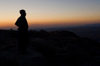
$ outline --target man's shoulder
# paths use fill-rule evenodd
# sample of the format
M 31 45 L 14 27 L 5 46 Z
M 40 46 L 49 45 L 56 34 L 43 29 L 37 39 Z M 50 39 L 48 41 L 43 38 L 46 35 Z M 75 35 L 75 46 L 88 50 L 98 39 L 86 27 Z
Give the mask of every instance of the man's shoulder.
M 23 20 L 23 18 L 21 16 L 16 20 L 19 21 Z
M 17 18 L 19 19 L 23 18 L 21 17 L 21 16 Z

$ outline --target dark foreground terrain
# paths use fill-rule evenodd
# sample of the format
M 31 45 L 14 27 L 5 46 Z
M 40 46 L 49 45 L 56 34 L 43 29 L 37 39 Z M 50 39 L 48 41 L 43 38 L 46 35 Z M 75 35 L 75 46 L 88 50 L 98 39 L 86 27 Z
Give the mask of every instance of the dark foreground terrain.
M 27 53 L 23 55 L 21 54 L 17 54 L 17 43 L 18 43 L 17 39 L 18 35 L 17 36 L 17 31 L 9 30 L 0 30 L 0 66 L 31 66 L 100 66 L 100 43 L 97 42 L 93 40 L 86 38 L 82 38 L 78 36 L 74 33 L 69 31 L 52 31 L 48 32 L 43 30 L 39 31 L 29 31 L 29 41 L 30 39 L 29 45 L 27 49 Z

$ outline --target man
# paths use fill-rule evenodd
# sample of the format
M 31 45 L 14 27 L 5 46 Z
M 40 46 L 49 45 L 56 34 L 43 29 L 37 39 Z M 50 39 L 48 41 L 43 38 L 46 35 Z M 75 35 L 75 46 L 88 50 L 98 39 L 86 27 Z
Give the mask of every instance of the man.
M 18 40 L 18 52 L 21 53 L 26 53 L 26 49 L 28 44 L 28 24 L 26 18 L 26 14 L 25 10 L 20 10 L 20 13 L 21 15 L 17 20 L 15 24 L 18 28 L 19 37 Z

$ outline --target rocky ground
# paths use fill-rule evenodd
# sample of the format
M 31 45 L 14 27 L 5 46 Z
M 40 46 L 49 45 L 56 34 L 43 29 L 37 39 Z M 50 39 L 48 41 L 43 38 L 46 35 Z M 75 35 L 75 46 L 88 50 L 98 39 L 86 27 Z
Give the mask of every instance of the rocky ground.
M 48 66 L 53 66 L 51 65 L 58 66 L 100 66 L 100 43 L 97 42 L 93 40 L 86 38 L 82 38 L 78 36 L 74 33 L 69 31 L 54 31 L 48 32 L 43 30 L 39 31 L 29 31 L 29 41 L 30 39 L 29 45 L 27 49 L 27 53 L 25 54 L 18 54 L 17 51 L 17 43 L 18 45 L 17 36 L 17 31 L 9 30 L 0 30 L 0 66 L 9 66 L 7 65 L 14 66 L 41 66 L 39 65 Z

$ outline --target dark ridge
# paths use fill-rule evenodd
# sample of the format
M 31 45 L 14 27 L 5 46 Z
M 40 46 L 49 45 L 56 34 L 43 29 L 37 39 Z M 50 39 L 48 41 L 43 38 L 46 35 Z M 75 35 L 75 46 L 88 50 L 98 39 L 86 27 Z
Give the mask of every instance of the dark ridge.
M 17 43 L 18 45 L 17 36 L 17 31 L 11 30 L 0 30 L 0 66 L 9 66 L 7 65 L 14 66 L 45 66 L 100 66 L 100 43 L 99 43 L 94 40 L 87 38 L 83 38 L 70 31 L 50 31 L 42 30 L 38 31 L 34 30 L 29 31 L 29 45 L 27 49 L 27 53 L 23 55 L 18 55 L 16 51 L 17 51 Z

